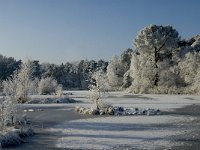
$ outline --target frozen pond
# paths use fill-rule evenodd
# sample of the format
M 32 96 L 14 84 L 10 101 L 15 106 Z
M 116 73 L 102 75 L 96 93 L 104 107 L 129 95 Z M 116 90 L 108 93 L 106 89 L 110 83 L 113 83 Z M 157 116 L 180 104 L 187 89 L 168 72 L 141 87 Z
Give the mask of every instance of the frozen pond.
M 60 133 L 62 136 L 57 141 L 56 146 L 60 148 L 79 149 L 113 149 L 125 147 L 129 147 L 133 148 L 140 149 L 170 148 L 175 145 L 180 145 L 184 143 L 178 142 L 173 142 L 172 137 L 176 135 L 180 135 L 184 132 L 189 132 L 189 129 L 186 130 L 182 128 L 181 124 L 184 122 L 195 119 L 195 117 L 184 116 L 176 115 L 161 115 L 159 116 L 122 116 L 118 117 L 116 116 L 77 120 L 63 123 L 56 126 L 50 130 L 56 133 Z M 161 112 L 170 111 L 190 105 L 200 103 L 200 96 L 182 95 L 134 95 L 129 93 L 121 92 L 111 92 L 105 99 L 105 101 L 115 106 L 147 108 L 159 108 Z M 88 99 L 89 91 L 69 91 L 72 93 L 71 97 L 76 98 L 83 101 L 82 105 L 86 106 L 90 106 L 92 105 Z
M 186 128 L 186 123 L 191 120 L 195 120 L 198 116 L 183 115 L 170 113 L 176 109 L 192 105 L 200 105 L 200 96 L 184 95 L 135 95 L 124 92 L 111 92 L 105 97 L 104 101 L 115 106 L 146 108 L 159 108 L 163 114 L 156 116 L 85 116 L 74 112 L 74 107 L 78 105 L 89 107 L 93 105 L 89 99 L 89 91 L 66 91 L 72 94 L 68 97 L 81 101 L 80 103 L 60 104 L 24 104 L 19 106 L 22 110 L 27 109 L 33 109 L 33 112 L 27 112 L 27 116 L 32 120 L 35 126 L 37 134 L 29 139 L 27 143 L 15 148 L 9 148 L 12 149 L 33 149 L 33 146 L 39 150 L 46 149 L 117 149 L 121 150 L 122 148 L 139 149 L 168 149 L 175 146 L 185 144 L 179 141 L 174 141 L 173 137 L 188 133 L 193 129 Z M 48 96 L 33 96 L 36 97 L 49 97 Z

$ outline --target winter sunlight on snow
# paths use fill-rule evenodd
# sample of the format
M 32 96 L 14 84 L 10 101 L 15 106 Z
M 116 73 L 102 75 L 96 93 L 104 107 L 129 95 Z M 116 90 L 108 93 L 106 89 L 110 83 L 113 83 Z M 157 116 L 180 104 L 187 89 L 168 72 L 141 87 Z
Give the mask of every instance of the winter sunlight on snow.
M 164 0 L 31 0 L 0 0 L 0 149 L 13 150 L 135 150 L 200 150 L 200 38 L 199 27 L 200 1 L 196 0 L 169 1 Z

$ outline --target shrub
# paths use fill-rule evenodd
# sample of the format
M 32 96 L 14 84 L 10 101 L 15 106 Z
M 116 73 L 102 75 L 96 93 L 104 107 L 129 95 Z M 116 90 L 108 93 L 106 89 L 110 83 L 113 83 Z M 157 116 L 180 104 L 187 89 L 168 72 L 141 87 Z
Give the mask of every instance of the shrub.
M 58 87 L 57 81 L 51 77 L 46 77 L 48 78 L 43 78 L 39 81 L 38 86 L 38 93 L 41 94 L 51 94 L 56 92 L 56 88 Z

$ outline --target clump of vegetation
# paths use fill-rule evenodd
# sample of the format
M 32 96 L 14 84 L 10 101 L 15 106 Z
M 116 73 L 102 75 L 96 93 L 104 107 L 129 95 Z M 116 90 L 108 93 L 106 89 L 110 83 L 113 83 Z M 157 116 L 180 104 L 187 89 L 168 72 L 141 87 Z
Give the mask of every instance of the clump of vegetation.
M 103 99 L 108 92 L 109 88 L 108 81 L 108 77 L 107 79 L 106 73 L 101 70 L 94 72 L 91 76 L 91 81 L 89 86 L 90 94 L 90 100 L 93 102 L 94 106 L 93 107 L 88 109 L 89 108 L 85 108 L 78 106 L 74 110 L 80 113 L 87 114 L 99 114 L 99 111 L 105 109 L 111 109 L 112 107 L 112 106 L 104 102 Z
M 14 74 L 9 78 L 5 81 L 3 83 L 3 90 L 6 96 L 3 98 L 0 109 L 0 132 L 1 130 L 0 138 L 0 142 L 2 147 L 6 147 L 8 146 L 20 144 L 23 141 L 20 136 L 25 135 L 27 136 L 33 134 L 33 131 L 31 127 L 27 122 L 26 118 L 19 114 L 19 107 L 17 107 L 17 103 L 24 103 L 29 100 L 28 94 L 29 96 L 29 89 L 31 81 L 31 67 L 29 59 L 28 61 L 21 65 L 20 69 L 14 72 Z
M 68 96 L 57 97 L 57 96 L 55 97 L 53 97 L 49 98 L 51 97 L 43 98 L 33 98 L 29 101 L 26 103 L 31 104 L 48 104 L 63 103 L 77 103 L 78 101 L 68 97 Z
M 46 77 L 48 78 L 43 78 L 39 81 L 38 86 L 38 93 L 41 95 L 46 95 L 54 93 L 56 93 L 56 88 L 57 90 L 58 85 L 57 81 L 51 77 Z
M 137 115 L 148 115 L 146 116 L 155 115 L 160 115 L 161 113 L 159 109 L 154 109 L 146 108 L 148 109 L 130 108 L 118 107 L 116 106 L 114 107 L 110 105 L 109 105 L 105 107 L 103 107 L 100 109 L 91 108 L 87 108 L 79 106 L 77 106 L 75 107 L 75 111 L 81 114 L 88 115 L 111 115 L 120 116 Z
M 29 98 L 28 96 L 30 92 L 31 89 L 30 88 L 31 83 L 32 75 L 31 61 L 29 60 L 27 61 L 21 65 L 20 69 L 15 71 L 11 77 L 4 81 L 3 82 L 3 91 L 7 97 L 11 97 L 10 98 L 15 100 L 19 103 L 24 103 L 29 100 L 27 99 Z
M 82 106 L 77 106 L 75 107 L 75 111 L 81 114 L 96 115 L 158 115 L 160 114 L 160 110 L 150 109 L 143 109 L 133 108 L 115 107 L 105 102 L 106 94 L 108 94 L 109 88 L 108 78 L 104 72 L 100 70 L 92 74 L 91 79 L 91 83 L 89 87 L 90 91 L 90 100 L 93 102 L 94 106 L 90 108 L 80 107 Z
M 90 95 L 90 99 L 94 104 L 96 109 L 100 109 L 104 104 L 103 100 L 104 96 L 108 93 L 109 87 L 108 83 L 108 79 L 105 73 L 101 70 L 98 71 L 92 74 L 91 79 L 91 84 L 89 86 Z

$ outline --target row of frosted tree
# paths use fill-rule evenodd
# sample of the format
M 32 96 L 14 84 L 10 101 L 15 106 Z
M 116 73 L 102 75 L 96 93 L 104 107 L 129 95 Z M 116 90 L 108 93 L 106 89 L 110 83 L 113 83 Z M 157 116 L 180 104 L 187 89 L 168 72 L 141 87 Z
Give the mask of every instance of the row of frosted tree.
M 91 74 L 96 71 L 98 70 L 102 70 L 106 71 L 107 66 L 108 62 L 101 60 L 97 61 L 93 60 L 80 60 L 82 61 L 72 63 L 68 62 L 64 64 L 58 65 L 54 64 L 44 63 L 40 64 L 39 61 L 33 60 L 32 60 L 30 65 L 32 73 L 32 78 L 36 83 L 39 80 L 46 78 L 51 78 L 55 79 L 58 83 L 58 84 L 62 84 L 64 89 L 87 89 L 89 84 Z M 11 77 L 14 72 L 14 71 L 19 70 L 21 65 L 23 65 L 22 61 L 20 60 L 18 61 L 11 57 L 7 57 L 0 55 L 0 81 L 2 82 Z
M 126 90 L 133 93 L 178 94 L 200 94 L 200 35 L 198 35 L 188 39 L 182 39 L 177 31 L 172 26 L 150 25 L 141 30 L 138 34 L 133 43 L 134 47 L 124 50 L 120 56 L 113 56 L 109 63 L 102 60 L 96 61 L 82 60 L 78 62 L 58 65 L 46 63 L 40 64 L 39 61 L 32 61 L 31 64 L 33 86 L 36 82 L 38 85 L 46 83 L 47 78 L 55 79 L 57 83 L 62 85 L 65 89 L 88 89 L 88 85 L 96 82 L 91 79 L 94 73 L 99 74 L 103 74 L 104 80 L 107 85 L 103 86 L 110 90 Z M 21 61 L 17 61 L 13 58 L 8 58 L 0 55 L 0 79 L 3 81 L 9 78 L 15 70 L 19 69 L 22 63 Z

